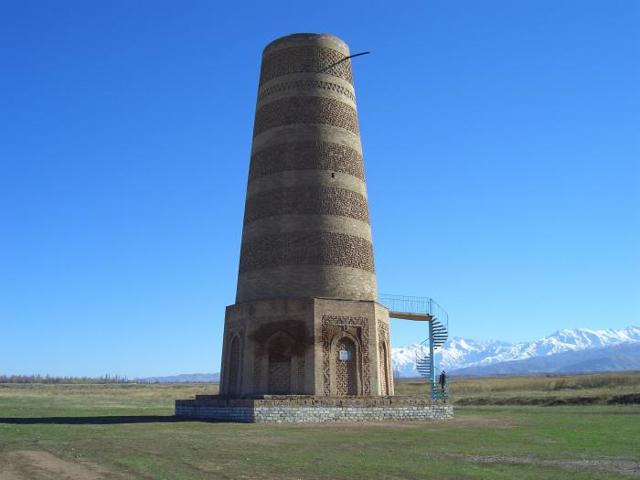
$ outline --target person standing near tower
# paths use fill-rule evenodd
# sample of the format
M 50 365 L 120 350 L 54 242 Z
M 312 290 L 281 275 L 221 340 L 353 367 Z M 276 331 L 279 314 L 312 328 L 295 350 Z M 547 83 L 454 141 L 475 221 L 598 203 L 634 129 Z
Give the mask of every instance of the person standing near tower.
M 443 369 L 441 373 L 439 376 L 438 384 L 439 384 L 441 391 L 444 395 L 447 379 L 446 373 Z

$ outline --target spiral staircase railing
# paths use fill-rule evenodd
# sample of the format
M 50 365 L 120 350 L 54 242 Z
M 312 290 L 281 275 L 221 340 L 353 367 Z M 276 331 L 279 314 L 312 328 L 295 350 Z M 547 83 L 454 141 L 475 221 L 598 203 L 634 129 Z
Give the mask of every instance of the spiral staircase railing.
M 390 318 L 395 318 L 418 321 L 428 321 L 428 337 L 420 343 L 416 353 L 416 368 L 420 376 L 426 380 L 430 387 L 431 397 L 435 399 L 444 399 L 448 397 L 446 386 L 439 388 L 436 376 L 435 352 L 442 348 L 448 337 L 449 325 L 448 313 L 434 300 L 428 297 L 405 296 L 399 295 L 382 294 L 379 298 L 380 302 L 388 308 Z

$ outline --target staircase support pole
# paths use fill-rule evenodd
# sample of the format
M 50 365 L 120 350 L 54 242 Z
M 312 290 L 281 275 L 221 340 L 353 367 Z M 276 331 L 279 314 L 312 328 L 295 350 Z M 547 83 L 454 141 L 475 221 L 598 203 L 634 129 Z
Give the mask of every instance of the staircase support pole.
M 430 374 L 430 384 L 431 396 L 435 401 L 436 395 L 436 388 L 435 381 L 436 377 L 434 357 L 434 340 L 433 321 L 429 321 L 429 352 Z

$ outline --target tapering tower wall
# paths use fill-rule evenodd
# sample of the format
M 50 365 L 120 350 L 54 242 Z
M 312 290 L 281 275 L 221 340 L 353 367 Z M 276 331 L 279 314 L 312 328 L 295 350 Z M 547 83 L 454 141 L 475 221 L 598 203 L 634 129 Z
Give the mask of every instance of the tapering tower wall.
M 275 40 L 263 52 L 244 218 L 236 301 L 226 312 L 222 367 L 221 393 L 230 396 L 273 394 L 302 394 L 331 396 L 392 394 L 388 311 L 378 304 L 368 203 L 349 49 L 342 40 L 328 34 L 295 34 Z
M 246 201 L 236 302 L 277 297 L 330 297 L 346 299 L 375 300 L 377 296 L 368 205 L 351 63 L 347 44 L 330 35 L 297 34 L 274 41 L 264 49 L 255 118 L 253 144 Z

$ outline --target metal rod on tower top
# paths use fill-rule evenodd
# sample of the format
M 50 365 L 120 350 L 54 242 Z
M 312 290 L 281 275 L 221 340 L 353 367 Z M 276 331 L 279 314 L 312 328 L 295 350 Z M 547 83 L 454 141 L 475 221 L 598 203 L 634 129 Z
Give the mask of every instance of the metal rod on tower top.
M 364 51 L 366 52 L 362 52 L 358 53 L 345 57 L 338 61 L 321 70 L 316 73 L 321 73 L 328 70 L 345 61 L 356 57 L 366 55 L 372 53 L 369 51 Z

